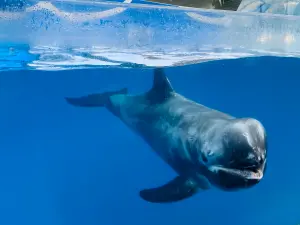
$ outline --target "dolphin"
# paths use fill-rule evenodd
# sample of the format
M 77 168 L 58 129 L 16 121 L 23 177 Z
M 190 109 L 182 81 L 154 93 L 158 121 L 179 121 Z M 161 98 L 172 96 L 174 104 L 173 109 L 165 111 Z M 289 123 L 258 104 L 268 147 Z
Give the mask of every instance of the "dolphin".
M 73 106 L 82 107 L 104 107 L 123 122 L 134 132 L 138 135 L 176 172 L 177 176 L 162 186 L 140 190 L 140 197 L 146 201 L 154 203 L 169 203 L 181 201 L 190 197 L 201 191 L 208 190 L 214 187 L 224 191 L 235 191 L 252 187 L 261 181 L 265 172 L 267 159 L 267 149 L 266 132 L 263 126 L 258 120 L 251 118 L 237 118 L 216 110 L 212 109 L 186 98 L 175 91 L 162 68 L 155 68 L 152 88 L 145 93 L 137 95 L 129 95 L 127 87 L 114 92 L 95 93 L 79 97 L 65 97 L 66 101 Z

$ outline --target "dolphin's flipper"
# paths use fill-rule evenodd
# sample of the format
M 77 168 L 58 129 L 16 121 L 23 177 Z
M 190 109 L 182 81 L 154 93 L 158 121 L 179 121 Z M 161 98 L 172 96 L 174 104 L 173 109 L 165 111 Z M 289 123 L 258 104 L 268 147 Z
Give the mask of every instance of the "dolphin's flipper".
M 109 98 L 114 95 L 125 94 L 127 94 L 128 91 L 127 88 L 125 88 L 118 91 L 110 92 L 106 92 L 94 94 L 91 94 L 89 95 L 76 98 L 71 98 L 67 97 L 65 98 L 68 103 L 74 106 L 83 107 L 102 107 L 106 106 L 109 102 Z
M 140 197 L 145 200 L 152 203 L 167 203 L 176 202 L 190 197 L 197 193 L 200 190 L 196 183 L 189 179 L 179 176 L 176 177 L 176 178 L 166 184 L 162 186 L 157 188 L 147 189 L 140 191 Z

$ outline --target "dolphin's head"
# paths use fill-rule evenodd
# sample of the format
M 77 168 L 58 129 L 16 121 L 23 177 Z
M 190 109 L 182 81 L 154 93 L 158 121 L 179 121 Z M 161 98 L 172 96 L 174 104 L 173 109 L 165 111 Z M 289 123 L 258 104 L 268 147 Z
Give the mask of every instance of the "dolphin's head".
M 244 118 L 246 119 L 236 119 L 229 122 L 224 128 L 224 130 L 220 136 L 218 145 L 220 149 L 211 149 L 208 154 L 203 153 L 202 155 L 204 164 L 212 181 L 220 188 L 226 190 L 232 190 L 251 187 L 260 182 L 265 172 L 267 159 L 267 145 L 265 129 L 260 122 L 254 119 Z

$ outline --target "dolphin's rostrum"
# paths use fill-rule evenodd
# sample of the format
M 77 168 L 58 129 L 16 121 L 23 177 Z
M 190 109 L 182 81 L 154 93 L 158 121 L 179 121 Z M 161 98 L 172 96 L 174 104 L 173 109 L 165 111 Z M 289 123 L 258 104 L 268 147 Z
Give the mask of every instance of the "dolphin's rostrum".
M 260 182 L 265 172 L 267 157 L 267 149 L 265 129 L 260 122 L 252 118 L 236 118 L 224 113 L 214 110 L 190 100 L 175 92 L 164 73 L 162 68 L 156 68 L 154 72 L 153 87 L 147 92 L 140 95 L 129 95 L 126 88 L 119 91 L 94 94 L 76 98 L 66 98 L 67 102 L 74 106 L 87 107 L 105 107 L 148 143 L 155 152 L 169 165 L 174 169 L 178 176 L 163 186 L 140 191 L 140 197 L 147 201 L 157 203 L 169 203 L 185 199 L 192 196 L 201 190 L 207 190 L 213 186 L 226 191 L 232 191 L 251 187 Z

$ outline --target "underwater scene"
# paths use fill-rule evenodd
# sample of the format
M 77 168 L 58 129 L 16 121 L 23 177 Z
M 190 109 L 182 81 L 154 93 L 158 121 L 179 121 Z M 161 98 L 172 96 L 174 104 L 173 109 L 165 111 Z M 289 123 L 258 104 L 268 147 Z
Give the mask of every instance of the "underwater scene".
M 259 2 L 223 2 L 229 9 L 198 5 L 199 2 L 148 2 L 117 1 L 113 2 L 80 0 L 46 1 L 11 0 L 0 2 L 0 164 L 1 169 L 0 202 L 0 225 L 165 225 L 199 225 L 296 225 L 300 224 L 299 192 L 300 188 L 298 139 L 300 123 L 299 114 L 300 109 L 299 42 L 300 19 L 297 15 L 297 3 L 286 2 L 294 7 L 292 11 L 280 11 L 283 2 L 268 2 L 268 6 L 259 6 L 265 12 L 249 9 Z

